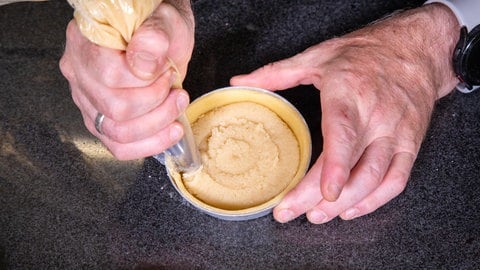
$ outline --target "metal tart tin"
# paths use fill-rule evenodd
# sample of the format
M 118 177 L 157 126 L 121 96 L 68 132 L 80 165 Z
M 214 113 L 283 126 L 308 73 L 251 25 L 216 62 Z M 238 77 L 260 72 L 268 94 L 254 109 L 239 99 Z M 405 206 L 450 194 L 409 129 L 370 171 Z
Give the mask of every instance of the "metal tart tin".
M 234 87 L 226 87 L 212 91 L 200 97 L 191 103 L 187 109 L 186 114 L 190 123 L 194 123 L 196 119 L 209 111 L 219 107 L 238 102 L 243 102 L 247 101 L 256 103 L 266 107 L 277 114 L 289 127 L 293 132 L 298 142 L 300 153 L 300 161 L 295 175 L 286 188 L 271 199 L 259 205 L 239 210 L 229 210 L 220 208 L 214 205 L 209 205 L 192 195 L 184 185 L 182 178 L 180 174 L 171 169 L 172 166 L 166 166 L 171 182 L 180 195 L 187 201 L 197 209 L 207 214 L 220 219 L 234 221 L 240 221 L 254 219 L 270 214 L 272 210 L 292 188 L 294 188 L 303 177 L 308 169 L 311 157 L 311 139 L 309 130 L 304 118 L 296 108 L 289 102 L 279 95 L 273 92 L 258 88 L 236 86 Z

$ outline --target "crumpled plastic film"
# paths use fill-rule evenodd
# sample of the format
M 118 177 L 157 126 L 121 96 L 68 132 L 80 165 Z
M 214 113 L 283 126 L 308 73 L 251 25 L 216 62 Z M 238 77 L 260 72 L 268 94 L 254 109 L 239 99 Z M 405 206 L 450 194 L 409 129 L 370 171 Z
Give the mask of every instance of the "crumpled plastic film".
M 121 50 L 125 50 L 127 45 L 136 29 L 149 17 L 163 0 L 68 0 L 74 9 L 74 16 L 80 30 L 84 36 L 94 43 L 106 47 Z

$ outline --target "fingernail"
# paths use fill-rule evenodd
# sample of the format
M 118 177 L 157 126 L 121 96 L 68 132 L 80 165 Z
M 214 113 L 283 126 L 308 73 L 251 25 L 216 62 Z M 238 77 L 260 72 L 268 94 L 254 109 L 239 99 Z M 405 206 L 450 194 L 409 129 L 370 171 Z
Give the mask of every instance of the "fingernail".
M 177 125 L 174 125 L 170 130 L 170 138 L 172 141 L 176 141 L 180 140 L 183 135 L 183 131 L 182 128 Z
M 278 221 L 283 223 L 286 222 L 290 221 L 295 218 L 295 214 L 291 210 L 287 209 L 284 209 L 278 212 Z
M 317 224 L 325 223 L 326 222 L 328 218 L 326 214 L 323 211 L 319 210 L 315 210 L 311 212 L 310 212 L 308 216 L 310 222 Z
M 133 68 L 137 72 L 143 76 L 147 76 L 145 77 L 152 76 L 157 71 L 158 65 L 158 61 L 157 57 L 156 57 L 151 54 L 147 52 L 138 52 L 134 54 L 133 59 Z
M 181 92 L 178 96 L 176 101 L 178 112 L 182 112 L 186 109 L 189 104 L 189 98 L 186 94 L 182 93 Z
M 345 220 L 346 218 L 348 220 L 353 219 L 357 217 L 359 212 L 357 208 L 351 208 L 345 211 Z
M 335 184 L 330 184 L 328 187 L 329 194 L 331 195 L 330 198 L 331 199 L 336 200 L 339 196 L 341 192 L 341 190 L 339 186 Z

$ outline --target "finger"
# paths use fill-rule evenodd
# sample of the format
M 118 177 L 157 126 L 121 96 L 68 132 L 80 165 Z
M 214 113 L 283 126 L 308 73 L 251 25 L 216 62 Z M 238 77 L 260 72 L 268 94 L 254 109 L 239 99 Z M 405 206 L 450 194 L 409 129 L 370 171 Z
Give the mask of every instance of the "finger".
M 110 140 L 121 144 L 129 143 L 144 139 L 160 131 L 169 125 L 185 110 L 189 103 L 188 93 L 182 89 L 175 89 L 170 93 L 165 101 L 153 110 L 142 116 L 123 122 L 118 122 L 106 116 L 102 122 L 102 128 L 103 134 L 99 134 L 95 127 L 95 118 L 99 112 L 80 91 L 72 91 L 72 96 L 75 103 L 81 110 L 84 117 L 84 122 L 91 133 L 98 137 L 106 137 Z
M 303 214 L 309 209 L 318 204 L 322 199 L 320 191 L 320 173 L 322 169 L 322 157 L 320 157 L 298 185 L 288 193 L 286 195 L 278 205 L 274 208 L 273 213 L 275 219 L 281 223 L 287 222 Z
M 179 141 L 183 136 L 183 126 L 178 122 L 174 122 L 152 136 L 142 140 L 130 143 L 124 144 L 102 139 L 102 141 L 110 151 L 114 157 L 120 160 L 129 160 L 141 158 L 158 154 L 164 151 L 171 146 Z
M 235 76 L 231 78 L 230 83 L 232 85 L 245 85 L 263 88 L 273 90 L 281 90 L 291 88 L 303 84 L 313 84 L 315 80 L 319 77 L 321 61 L 323 61 L 320 56 L 313 62 L 313 58 L 319 53 L 313 49 L 296 55 L 296 56 L 266 65 L 256 70 L 249 74 Z
M 340 196 L 336 201 L 332 202 L 324 200 L 310 210 L 307 214 L 308 219 L 313 223 L 317 224 L 327 222 L 362 200 L 375 190 L 381 183 L 391 163 L 394 151 L 394 143 L 391 138 L 384 137 L 376 140 L 369 145 L 351 173 L 349 181 L 344 187 Z
M 103 133 L 110 139 L 119 143 L 129 143 L 144 139 L 158 132 L 166 127 L 174 121 L 185 110 L 189 103 L 188 93 L 184 90 L 180 89 L 175 89 L 170 93 L 165 101 L 153 110 L 139 117 L 127 121 L 117 122 L 107 117 L 104 119 L 102 127 Z
M 140 158 L 157 154 L 162 152 L 180 140 L 183 136 L 183 128 L 181 124 L 177 122 L 173 122 L 166 125 L 165 127 L 154 134 L 150 134 L 150 136 L 139 140 L 127 143 L 123 143 L 117 142 L 109 138 L 109 135 L 101 134 L 96 130 L 94 120 L 95 122 L 96 113 L 94 108 L 85 97 L 79 95 L 74 98 L 79 105 L 78 108 L 82 108 L 81 112 L 84 120 L 84 124 L 90 132 L 101 140 L 102 142 L 117 159 L 122 160 L 128 160 Z M 102 130 L 109 129 L 108 126 L 112 124 L 111 120 L 106 117 L 102 123 Z M 176 90 L 180 95 L 184 94 L 181 90 Z
M 402 152 L 396 154 L 393 158 L 389 169 L 382 183 L 370 194 L 368 196 L 352 207 L 348 209 L 340 215 L 342 218 L 347 220 L 362 216 L 373 212 L 400 194 L 405 188 L 407 184 L 411 170 L 414 164 L 415 157 L 412 153 Z
M 323 148 L 324 160 L 323 170 L 321 176 L 321 189 L 323 197 L 329 201 L 335 201 L 340 195 L 345 184 L 349 178 L 350 172 L 360 157 L 365 147 L 365 138 L 358 111 L 355 102 L 352 102 L 339 94 L 339 96 L 332 98 L 326 96 L 322 100 L 322 130 L 324 138 Z
M 95 126 L 95 119 L 99 113 L 95 107 L 91 104 L 88 98 L 84 95 L 82 91 L 76 89 L 76 86 L 72 86 L 72 92 L 71 90 L 72 99 L 79 109 L 82 115 L 83 121 L 85 126 L 89 131 L 90 133 L 100 139 L 103 135 L 98 132 Z M 103 122 L 102 124 L 102 130 L 103 128 Z
M 168 95 L 172 84 L 175 78 L 172 71 L 168 71 L 161 76 L 148 87 L 134 88 L 108 88 L 94 81 L 89 81 L 87 85 L 81 85 L 80 88 L 84 94 L 90 101 L 97 111 L 102 113 L 109 118 L 119 122 L 129 120 L 145 114 L 160 105 Z

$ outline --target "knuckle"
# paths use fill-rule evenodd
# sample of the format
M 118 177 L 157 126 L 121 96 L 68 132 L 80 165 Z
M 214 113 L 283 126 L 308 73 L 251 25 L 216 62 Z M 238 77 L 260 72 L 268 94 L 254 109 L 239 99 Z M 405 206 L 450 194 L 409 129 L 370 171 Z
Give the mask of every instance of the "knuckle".
M 373 80 L 372 77 L 367 68 L 363 69 L 355 68 L 349 61 L 345 60 L 338 60 L 341 62 L 340 67 L 336 76 L 336 84 L 340 85 L 346 89 L 349 89 L 349 93 L 355 96 L 360 99 L 367 99 L 376 92 L 371 89 L 378 89 L 379 87 L 377 80 Z
M 396 179 L 398 180 L 396 182 L 395 180 L 392 186 L 392 189 L 396 195 L 397 195 L 403 192 L 405 189 L 407 185 L 408 180 L 408 176 L 405 176 L 400 179 Z
M 81 108 L 81 104 L 79 95 L 78 94 L 76 90 L 75 92 L 75 88 L 72 88 L 71 95 L 73 101 L 75 105 L 79 108 Z
M 374 182 L 378 184 L 382 182 L 384 175 L 384 170 L 383 170 L 380 168 L 378 163 L 375 162 L 367 166 L 367 173 L 370 177 L 368 178 L 370 179 Z
M 376 200 L 364 200 L 364 201 L 356 206 L 356 207 L 358 211 L 358 216 L 365 215 L 374 211 L 380 206 Z
M 69 40 L 73 39 L 76 30 L 75 28 L 77 27 L 76 22 L 73 18 L 68 24 L 66 30 L 66 36 L 67 40 Z
M 423 140 L 425 136 L 424 132 L 418 132 L 418 130 L 415 130 L 415 126 L 410 129 L 403 129 L 405 130 L 400 136 L 401 142 L 399 145 L 399 149 L 407 150 L 410 153 L 415 157 L 417 154 L 421 146 Z M 423 131 L 423 127 L 422 130 Z
M 69 60 L 67 55 L 65 54 L 64 54 L 59 61 L 59 68 L 61 72 L 65 78 L 70 81 L 73 80 L 73 71 Z
M 351 142 L 356 142 L 360 139 L 358 134 L 355 128 L 348 124 L 349 120 L 346 120 L 347 122 L 339 124 L 341 128 L 341 132 L 337 135 L 335 139 L 340 143 L 345 145 L 349 145 L 353 143 Z M 345 116 L 345 120 L 349 118 L 348 116 Z
M 108 101 L 109 102 L 104 104 L 102 113 L 115 122 L 118 121 L 123 121 L 129 118 L 130 105 L 129 102 L 125 100 L 118 96 L 112 96 L 107 99 Z
M 121 78 L 120 78 L 118 70 L 118 65 L 117 67 L 113 60 L 112 62 L 103 63 L 102 67 L 98 70 L 98 73 L 103 84 L 105 86 L 109 88 L 117 88 Z
M 339 80 L 344 84 L 345 84 L 349 86 L 353 86 L 357 85 L 363 81 L 358 71 L 356 70 L 352 70 L 351 68 L 343 67 L 340 71 L 338 75 L 338 80 Z
M 404 173 L 401 173 L 397 175 L 393 177 L 393 178 L 390 182 L 389 189 L 390 187 L 391 193 L 395 196 L 396 196 L 403 192 L 405 189 L 407 185 L 409 175 Z
M 124 125 L 113 122 L 114 123 L 108 126 L 108 127 L 104 126 L 104 132 L 109 135 L 108 136 L 110 139 L 118 143 L 123 144 L 130 143 L 131 141 L 130 130 L 125 126 Z

